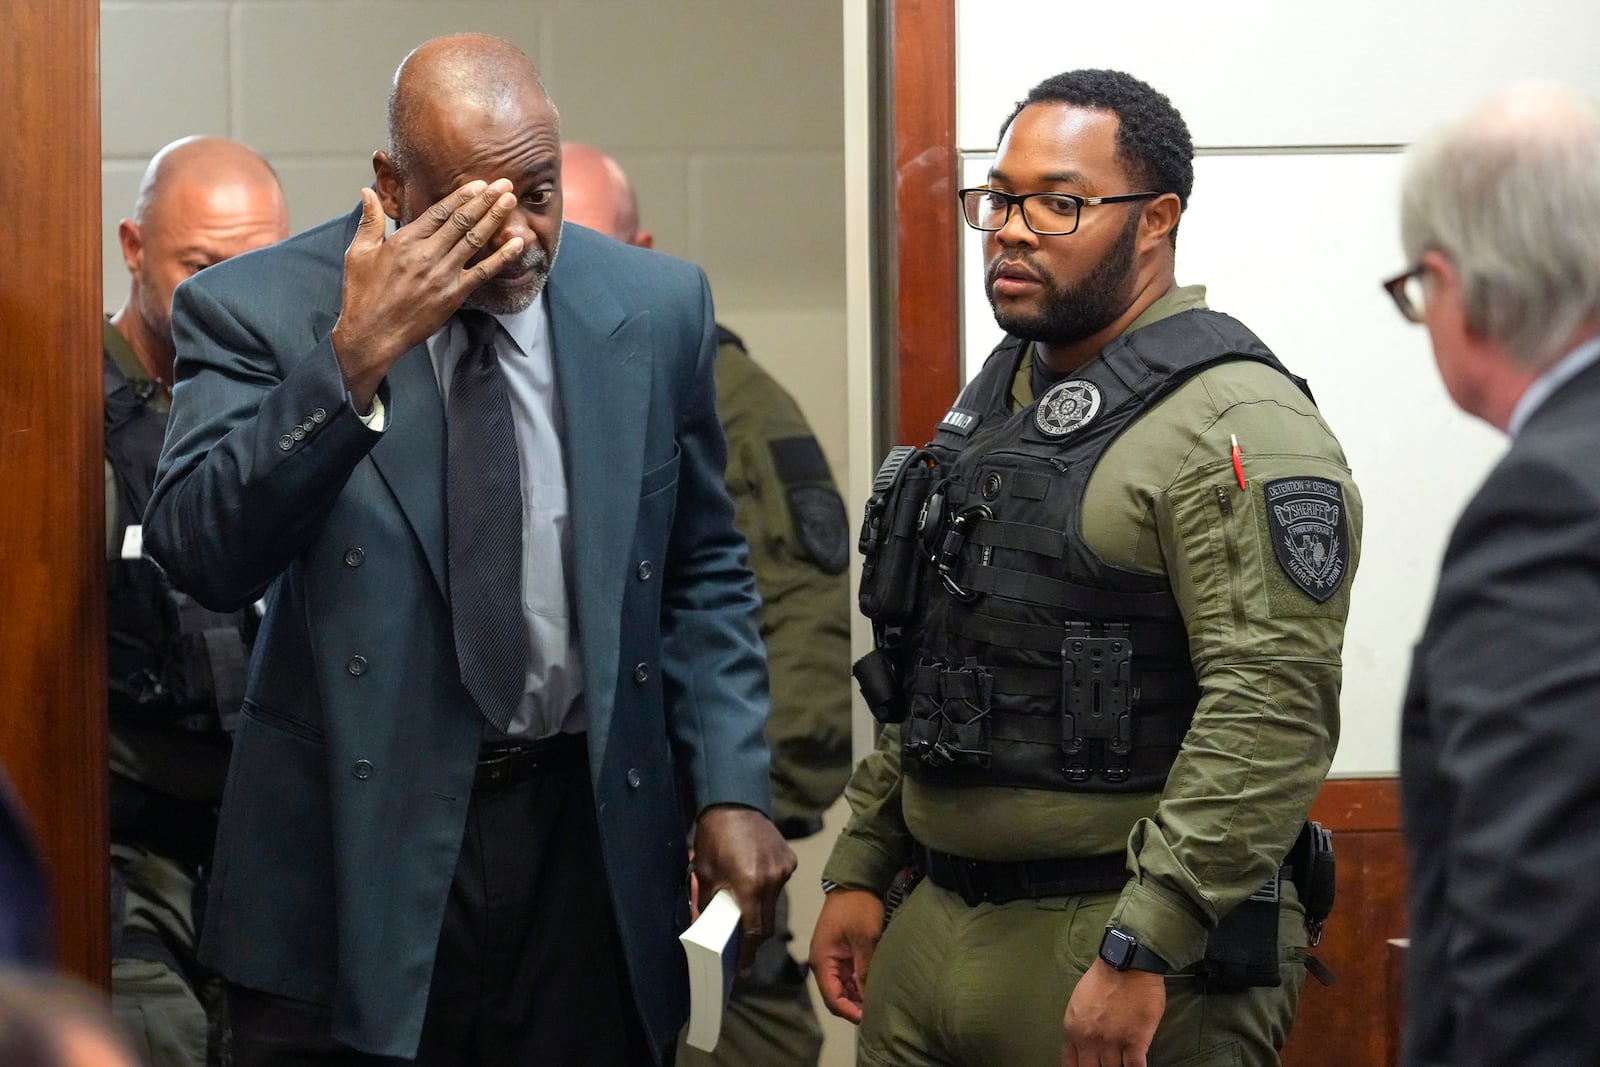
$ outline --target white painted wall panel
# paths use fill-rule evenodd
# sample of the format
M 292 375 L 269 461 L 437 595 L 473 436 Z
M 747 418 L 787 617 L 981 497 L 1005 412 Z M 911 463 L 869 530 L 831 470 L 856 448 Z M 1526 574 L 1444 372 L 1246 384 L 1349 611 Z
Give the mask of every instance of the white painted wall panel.
M 1000 122 L 1033 83 L 1072 67 L 1109 67 L 1134 72 L 1178 102 L 1199 146 L 1306 145 L 1389 145 L 1409 142 L 1472 99 L 1509 82 L 1534 78 L 1557 79 L 1600 91 L 1600 66 L 1593 61 L 1600 12 L 1592 0 L 1527 0 L 1514 4 L 1451 0 L 1350 0 L 1320 4 L 1266 0 L 1148 0 L 1134 8 L 1065 6 L 1056 0 L 957 0 L 957 139 L 963 149 L 992 150 Z

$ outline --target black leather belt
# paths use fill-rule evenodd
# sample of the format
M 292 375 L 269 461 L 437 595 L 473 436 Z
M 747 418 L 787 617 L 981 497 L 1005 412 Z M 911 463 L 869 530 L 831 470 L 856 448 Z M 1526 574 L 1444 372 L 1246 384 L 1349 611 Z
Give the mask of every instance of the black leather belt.
M 587 766 L 586 733 L 559 733 L 533 741 L 484 742 L 480 747 L 474 784 L 474 790 L 506 787 L 538 774 Z
M 922 847 L 920 851 L 924 872 L 934 884 L 957 894 L 970 906 L 985 903 L 999 904 L 1019 900 L 1119 891 L 1129 878 L 1124 853 L 1028 861 L 998 862 L 968 859 Z

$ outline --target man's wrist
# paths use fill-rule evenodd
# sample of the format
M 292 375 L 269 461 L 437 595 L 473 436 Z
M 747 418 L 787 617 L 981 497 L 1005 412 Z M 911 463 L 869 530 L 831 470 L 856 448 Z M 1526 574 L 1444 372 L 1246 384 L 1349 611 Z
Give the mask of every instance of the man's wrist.
M 1098 952 L 1099 958 L 1117 971 L 1139 970 L 1162 975 L 1169 973 L 1171 969 L 1167 961 L 1152 950 L 1142 945 L 1134 934 L 1119 927 L 1107 927 Z

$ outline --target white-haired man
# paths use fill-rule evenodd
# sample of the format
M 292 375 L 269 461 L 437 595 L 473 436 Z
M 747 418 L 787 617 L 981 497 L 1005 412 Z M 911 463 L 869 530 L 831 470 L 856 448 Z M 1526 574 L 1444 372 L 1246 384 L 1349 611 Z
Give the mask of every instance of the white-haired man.
M 1413 1067 L 1515 1064 L 1538 1067 L 1594 1062 L 1600 1051 L 1600 1024 L 1592 1009 L 1600 995 L 1600 891 L 1591 874 L 1600 856 L 1600 715 L 1600 424 L 1600 110 L 1560 89 L 1521 88 L 1498 96 L 1416 150 L 1404 184 L 1401 235 L 1411 268 L 1386 284 L 1407 317 L 1427 326 L 1442 379 L 1456 405 L 1510 435 L 1511 446 L 1461 516 L 1447 547 L 1434 605 L 1415 655 L 1404 708 L 1401 758 L 1403 809 L 1411 869 L 1405 1063 Z

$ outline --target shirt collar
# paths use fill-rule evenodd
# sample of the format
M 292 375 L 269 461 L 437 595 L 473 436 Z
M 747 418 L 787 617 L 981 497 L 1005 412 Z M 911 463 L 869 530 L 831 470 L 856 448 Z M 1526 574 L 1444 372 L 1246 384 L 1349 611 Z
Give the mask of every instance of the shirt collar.
M 1600 360 L 1600 336 L 1577 346 L 1537 377 L 1518 400 L 1508 421 L 1507 432 L 1513 438 L 1517 436 L 1536 410 L 1563 385 L 1591 365 Z
M 513 343 L 519 355 L 532 356 L 544 343 L 549 333 L 547 294 L 542 290 L 538 297 L 525 309 L 516 313 L 494 316 Z

